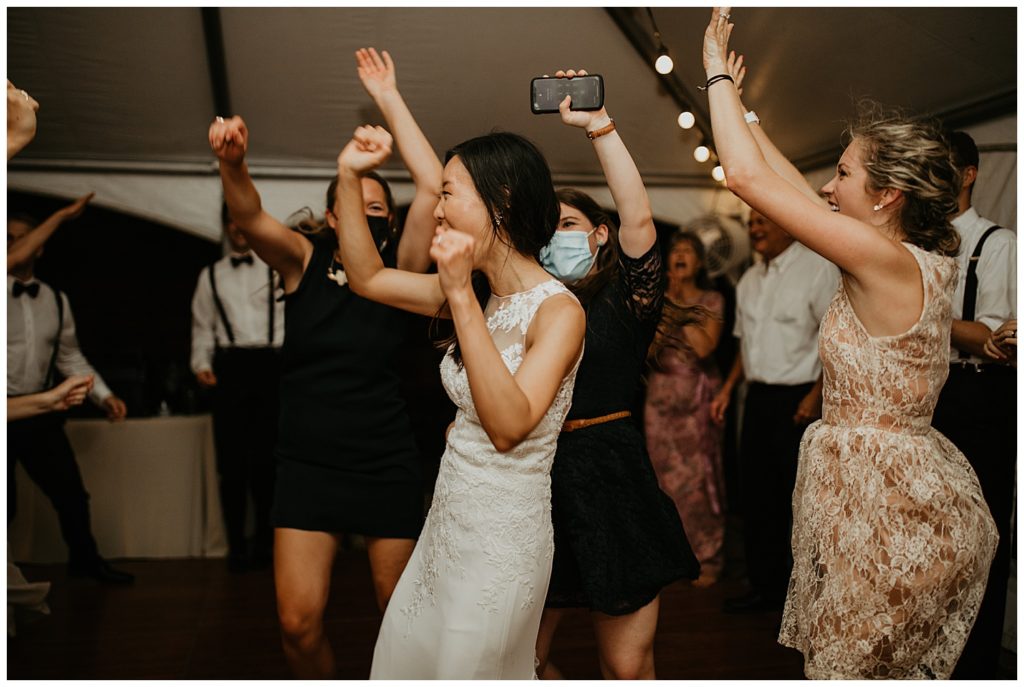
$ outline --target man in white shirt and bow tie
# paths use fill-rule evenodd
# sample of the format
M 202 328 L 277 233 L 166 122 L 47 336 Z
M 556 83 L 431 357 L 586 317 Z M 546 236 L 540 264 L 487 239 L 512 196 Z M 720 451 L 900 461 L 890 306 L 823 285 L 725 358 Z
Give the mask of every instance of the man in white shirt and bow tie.
M 86 375 L 95 378 L 89 398 L 104 410 L 112 421 L 123 420 L 127 411 L 124 402 L 115 396 L 81 353 L 76 337 L 74 320 L 67 296 L 34 277 L 35 262 L 43 254 L 41 247 L 19 264 L 9 266 L 7 282 L 7 393 L 9 397 L 31 394 L 50 388 L 57 382 L 56 376 Z M 91 528 L 87 493 L 63 426 L 65 418 L 62 414 L 52 413 L 8 423 L 8 520 L 16 514 L 15 463 L 21 462 L 25 470 L 51 501 L 57 513 L 63 537 L 69 548 L 69 575 L 80 577 L 92 577 L 107 583 L 131 583 L 133 576 L 113 568 L 100 556 Z M 32 232 L 36 223 L 26 215 L 8 218 L 8 247 Z M 56 221 L 77 216 L 77 203 L 58 211 Z
M 191 368 L 201 386 L 212 389 L 215 436 L 222 507 L 229 545 L 228 566 L 233 571 L 271 564 L 273 532 L 270 523 L 275 469 L 273 452 L 276 441 L 280 352 L 284 331 L 284 310 L 278 276 L 251 251 L 244 236 L 230 218 L 225 204 L 222 208 L 222 225 L 232 251 L 200 273 L 192 303 L 193 322 Z M 245 535 L 247 502 L 250 492 L 254 509 L 255 534 L 251 553 Z

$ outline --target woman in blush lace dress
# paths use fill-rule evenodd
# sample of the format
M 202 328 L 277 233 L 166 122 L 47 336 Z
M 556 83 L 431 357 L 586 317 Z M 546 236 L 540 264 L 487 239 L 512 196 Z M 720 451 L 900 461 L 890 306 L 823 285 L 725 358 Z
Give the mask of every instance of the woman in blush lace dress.
M 441 462 L 432 503 L 423 531 L 385 612 L 374 654 L 371 679 L 528 679 L 534 677 L 534 646 L 549 580 L 553 553 L 550 473 L 560 428 L 570 405 L 576 371 L 582 356 L 586 316 L 575 297 L 541 268 L 537 256 L 554 232 L 559 207 L 543 155 L 524 138 L 504 132 L 464 141 L 447 153 L 440 198 L 433 215 L 439 224 L 430 254 L 438 266 L 438 274 L 424 275 L 386 268 L 376 252 L 362 207 L 361 177 L 384 162 L 390 152 L 391 136 L 379 127 L 361 127 L 338 157 L 338 244 L 351 289 L 363 297 L 421 314 L 439 314 L 453 320 L 455 332 L 441 365 L 442 381 L 458 409 Z
M 668 331 L 664 322 L 650 349 L 648 357 L 649 368 L 644 419 L 647 448 L 661 487 L 675 503 L 691 546 L 701 565 L 701 576 L 692 584 L 707 587 L 717 580 L 723 566 L 723 549 L 725 525 L 725 501 L 722 459 L 722 427 L 711 418 L 710 405 L 722 382 L 713 354 L 722 331 L 724 297 L 712 288 L 704 263 L 704 246 L 694 233 L 678 232 L 670 238 L 667 263 L 668 287 L 665 298 L 682 307 L 699 305 L 707 309 L 710 316 L 679 331 Z
M 998 535 L 975 474 L 964 456 L 930 424 L 937 397 L 948 374 L 951 304 L 959 239 L 947 218 L 956 212 L 959 183 L 948 144 L 936 123 L 911 119 L 865 102 L 833 179 L 822 188 L 827 207 L 753 122 L 747 123 L 737 89 L 742 69 L 726 49 L 732 29 L 727 10 L 715 9 L 705 35 L 704 56 L 714 136 L 730 190 L 808 247 L 835 263 L 843 273 L 840 286 L 822 322 L 819 343 L 824 375 L 823 419 L 810 426 L 803 437 L 793 502 L 793 567 L 779 640 L 804 654 L 806 676 L 813 679 L 949 679 L 979 610 Z

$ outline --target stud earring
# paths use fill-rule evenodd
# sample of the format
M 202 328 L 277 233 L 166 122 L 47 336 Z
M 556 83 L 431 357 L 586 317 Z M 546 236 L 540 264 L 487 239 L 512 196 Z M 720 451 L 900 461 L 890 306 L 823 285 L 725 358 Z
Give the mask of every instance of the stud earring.
M 884 206 L 881 202 L 873 206 L 874 211 L 880 211 Z

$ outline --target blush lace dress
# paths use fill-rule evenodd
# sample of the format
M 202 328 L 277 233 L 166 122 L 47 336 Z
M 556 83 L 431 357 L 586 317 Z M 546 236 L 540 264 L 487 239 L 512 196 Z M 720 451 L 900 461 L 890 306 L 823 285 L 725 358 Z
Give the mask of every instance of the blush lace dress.
M 441 462 L 432 503 L 423 531 L 385 612 L 374 655 L 370 679 L 531 679 L 535 677 L 535 644 L 550 575 L 553 552 L 550 473 L 559 433 L 569 408 L 579 361 L 560 387 L 549 410 L 528 438 L 507 454 L 496 451 L 476 413 L 465 369 L 458 366 L 449 352 L 440 365 L 443 384 L 458 409 Z M 492 296 L 484 311 L 489 331 L 508 369 L 514 374 L 522 363 L 527 329 L 541 303 L 549 297 L 570 292 L 554 279 L 522 292 L 503 297 Z
M 808 679 L 949 678 L 977 615 L 998 536 L 974 472 L 963 455 L 929 424 L 938 396 L 948 373 L 951 301 L 956 272 L 954 261 L 905 243 L 918 262 L 924 284 L 924 305 L 920 320 L 902 335 L 870 337 L 856 316 L 843 286 L 838 290 L 822 323 L 819 344 L 824 370 L 824 419 L 809 427 L 802 440 L 793 505 L 793 568 L 779 641 L 803 652 Z

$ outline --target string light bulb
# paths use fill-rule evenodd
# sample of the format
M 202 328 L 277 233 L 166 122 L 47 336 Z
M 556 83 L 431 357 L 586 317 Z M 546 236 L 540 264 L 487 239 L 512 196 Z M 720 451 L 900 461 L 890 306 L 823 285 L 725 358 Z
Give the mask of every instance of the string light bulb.
M 669 56 L 667 48 L 663 46 L 659 49 L 659 54 L 655 62 L 655 68 L 658 73 L 663 75 L 667 75 L 673 70 L 674 64 L 672 58 Z
M 695 117 L 691 111 L 684 111 L 678 116 L 677 123 L 683 129 L 691 129 L 695 124 Z
M 708 147 L 704 145 L 700 145 L 695 149 L 693 154 L 696 161 L 701 162 L 706 162 L 710 157 L 710 151 Z
M 725 181 L 726 176 L 723 167 L 720 165 L 716 165 L 712 171 L 712 175 L 713 179 L 719 182 Z

